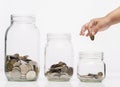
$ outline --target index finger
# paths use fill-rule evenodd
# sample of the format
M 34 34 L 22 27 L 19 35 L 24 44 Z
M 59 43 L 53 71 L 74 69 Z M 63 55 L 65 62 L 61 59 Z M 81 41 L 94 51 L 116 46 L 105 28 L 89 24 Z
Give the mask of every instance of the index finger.
M 88 28 L 88 24 L 90 23 L 87 23 L 84 25 L 83 26 L 81 29 L 80 35 L 83 35 L 84 37 L 85 33 L 85 32 Z

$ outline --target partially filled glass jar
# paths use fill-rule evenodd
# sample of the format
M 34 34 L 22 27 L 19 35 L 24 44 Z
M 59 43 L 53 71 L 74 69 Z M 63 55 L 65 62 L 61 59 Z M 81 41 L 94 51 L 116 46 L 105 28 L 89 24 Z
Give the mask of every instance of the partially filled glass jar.
M 80 52 L 79 57 L 80 58 L 79 61 L 77 71 L 78 79 L 79 77 L 80 81 L 85 82 L 100 82 L 105 78 L 106 72 L 106 68 L 105 64 L 103 60 L 103 52 L 98 52 L 95 51 L 91 52 Z
M 33 81 L 37 80 L 39 72 L 39 66 L 38 68 L 39 60 L 39 31 L 35 25 L 35 18 L 34 16 L 18 15 L 11 15 L 11 24 L 9 28 L 7 30 L 5 36 L 5 72 L 6 76 L 9 81 Z
M 45 75 L 49 81 L 69 81 L 71 78 L 73 74 L 73 50 L 71 42 L 71 35 L 69 34 L 62 34 L 51 33 L 47 34 L 47 43 L 45 51 Z

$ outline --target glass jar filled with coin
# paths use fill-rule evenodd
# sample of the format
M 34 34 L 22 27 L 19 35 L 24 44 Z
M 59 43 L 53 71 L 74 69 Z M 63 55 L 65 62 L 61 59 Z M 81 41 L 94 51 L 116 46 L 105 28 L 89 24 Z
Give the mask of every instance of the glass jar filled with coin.
M 49 81 L 69 81 L 71 78 L 73 74 L 73 51 L 71 41 L 71 35 L 69 34 L 62 34 L 51 33 L 47 34 L 47 43 L 45 51 L 45 75 Z
M 99 52 L 93 51 L 95 52 L 80 52 L 79 57 L 80 58 L 77 69 L 77 75 L 80 80 L 80 81 L 85 82 L 100 82 L 104 79 L 106 74 L 106 70 L 105 63 L 103 61 L 103 52 Z
M 38 68 L 39 60 L 39 30 L 36 28 L 35 23 L 35 18 L 34 16 L 24 15 L 11 15 L 11 24 L 9 28 L 7 30 L 5 36 L 5 72 L 6 76 L 9 81 L 33 81 L 37 80 L 39 72 L 39 66 Z

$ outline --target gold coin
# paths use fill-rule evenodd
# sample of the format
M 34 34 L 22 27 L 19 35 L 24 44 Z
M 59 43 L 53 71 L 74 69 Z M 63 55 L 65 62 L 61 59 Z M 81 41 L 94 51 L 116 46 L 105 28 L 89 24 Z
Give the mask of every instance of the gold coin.
M 93 36 L 95 35 L 90 35 L 90 39 L 93 41 L 95 37 Z
M 39 73 L 39 68 L 37 67 L 35 67 L 35 71 L 38 76 Z
M 7 72 L 12 71 L 13 65 L 11 63 L 7 63 L 6 66 L 6 70 Z
M 98 76 L 101 76 L 102 78 L 103 74 L 102 72 L 98 72 Z

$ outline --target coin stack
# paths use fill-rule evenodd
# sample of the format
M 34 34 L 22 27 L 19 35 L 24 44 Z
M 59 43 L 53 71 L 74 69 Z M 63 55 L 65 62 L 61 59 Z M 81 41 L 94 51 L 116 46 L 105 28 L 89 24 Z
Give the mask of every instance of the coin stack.
M 16 54 L 12 55 L 7 55 L 6 58 L 5 69 L 8 80 L 19 81 L 33 81 L 37 79 L 39 71 L 38 67 L 37 62 L 33 61 L 34 60 L 29 59 L 27 55 L 25 56 L 20 56 L 19 54 Z
M 88 75 L 79 75 L 78 73 L 78 77 L 81 81 L 88 82 L 101 82 L 103 78 L 103 73 L 102 72 L 98 72 L 98 74 L 93 74 L 89 73 Z
M 53 81 L 69 81 L 71 77 L 73 74 L 73 68 L 71 67 L 69 67 L 65 64 L 67 63 L 62 62 L 58 62 L 60 63 L 54 64 L 50 67 L 49 71 L 46 72 L 45 75 L 48 79 L 48 80 Z

